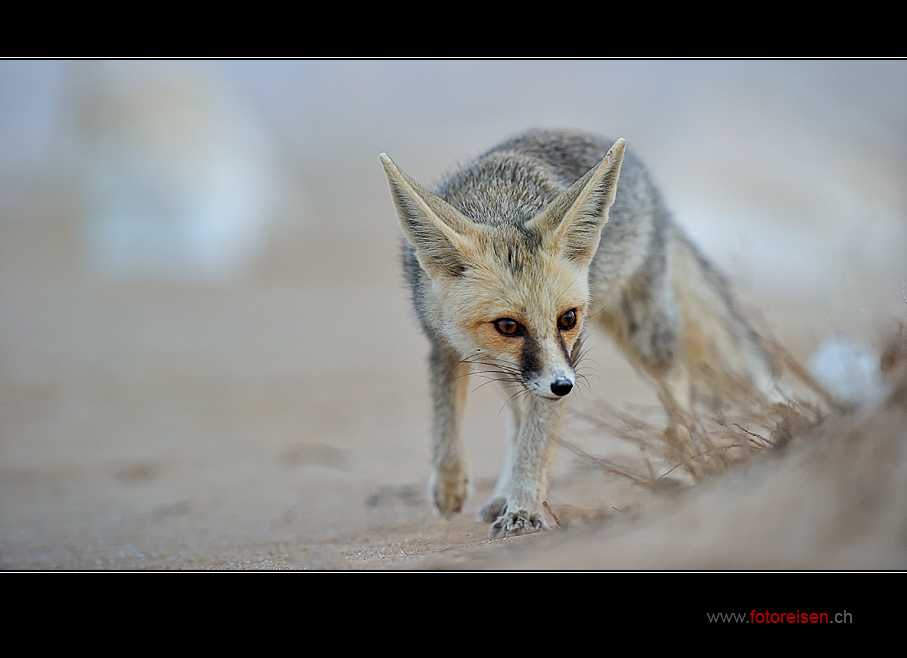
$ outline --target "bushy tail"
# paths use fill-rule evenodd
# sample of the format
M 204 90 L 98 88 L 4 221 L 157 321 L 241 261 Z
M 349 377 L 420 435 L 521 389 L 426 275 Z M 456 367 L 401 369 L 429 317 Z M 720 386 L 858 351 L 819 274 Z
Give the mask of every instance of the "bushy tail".
M 725 396 L 730 392 L 728 386 L 742 387 L 768 394 L 773 390 L 779 367 L 772 355 L 767 343 L 740 311 L 723 276 L 712 267 L 688 238 L 675 228 L 677 234 L 672 243 L 672 258 L 674 291 L 681 308 L 684 360 L 699 389 L 704 387 Z

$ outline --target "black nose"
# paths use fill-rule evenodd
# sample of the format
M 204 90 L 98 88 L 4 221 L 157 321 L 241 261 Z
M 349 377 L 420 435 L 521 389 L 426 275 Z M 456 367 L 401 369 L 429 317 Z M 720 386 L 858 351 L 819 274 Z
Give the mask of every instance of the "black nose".
M 550 386 L 552 393 L 558 396 L 563 396 L 569 394 L 574 384 L 565 378 L 558 378 Z

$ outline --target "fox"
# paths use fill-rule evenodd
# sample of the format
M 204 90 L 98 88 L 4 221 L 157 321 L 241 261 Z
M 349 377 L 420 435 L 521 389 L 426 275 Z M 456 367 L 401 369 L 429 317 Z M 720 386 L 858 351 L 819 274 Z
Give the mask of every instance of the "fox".
M 721 395 L 720 375 L 758 391 L 770 391 L 778 371 L 759 333 L 739 309 L 726 281 L 675 222 L 643 163 L 627 151 L 625 138 L 613 141 L 583 131 L 535 129 L 509 138 L 447 174 L 430 190 L 400 170 L 385 152 L 380 155 L 403 236 L 403 268 L 417 318 L 431 348 L 428 356 L 433 419 L 429 497 L 436 512 L 445 519 L 463 511 L 470 489 L 461 425 L 470 374 L 499 381 L 506 391 L 509 420 L 507 452 L 492 494 L 479 510 L 479 520 L 491 524 L 487 536 L 496 539 L 548 530 L 544 508 L 547 501 L 548 474 L 569 395 L 577 385 L 577 368 L 586 334 L 596 324 L 612 338 L 623 355 L 654 385 L 672 426 L 684 414 L 691 414 L 701 390 Z

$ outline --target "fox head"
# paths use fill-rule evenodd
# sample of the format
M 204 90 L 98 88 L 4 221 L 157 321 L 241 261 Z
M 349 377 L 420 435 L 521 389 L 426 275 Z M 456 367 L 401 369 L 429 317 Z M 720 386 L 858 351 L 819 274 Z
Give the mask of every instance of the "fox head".
M 589 303 L 589 268 L 614 199 L 625 143 L 621 138 L 595 167 L 531 216 L 513 221 L 483 221 L 471 218 L 400 171 L 386 154 L 381 155 L 403 232 L 413 247 L 420 266 L 430 278 L 435 303 L 422 310 L 428 325 L 434 328 L 470 362 L 484 366 L 486 371 L 521 384 L 526 390 L 542 398 L 557 399 L 569 394 L 575 383 L 573 352 L 582 330 Z

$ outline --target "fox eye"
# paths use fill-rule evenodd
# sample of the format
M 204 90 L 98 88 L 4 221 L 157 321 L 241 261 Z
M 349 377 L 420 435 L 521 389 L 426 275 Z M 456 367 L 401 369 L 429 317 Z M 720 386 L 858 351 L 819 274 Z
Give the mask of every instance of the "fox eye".
M 508 318 L 501 318 L 493 322 L 496 329 L 502 334 L 508 336 L 515 336 L 521 334 L 521 325 L 515 320 Z
M 560 329 L 565 330 L 572 329 L 576 325 L 577 319 L 575 308 L 562 314 L 558 319 L 558 325 Z

